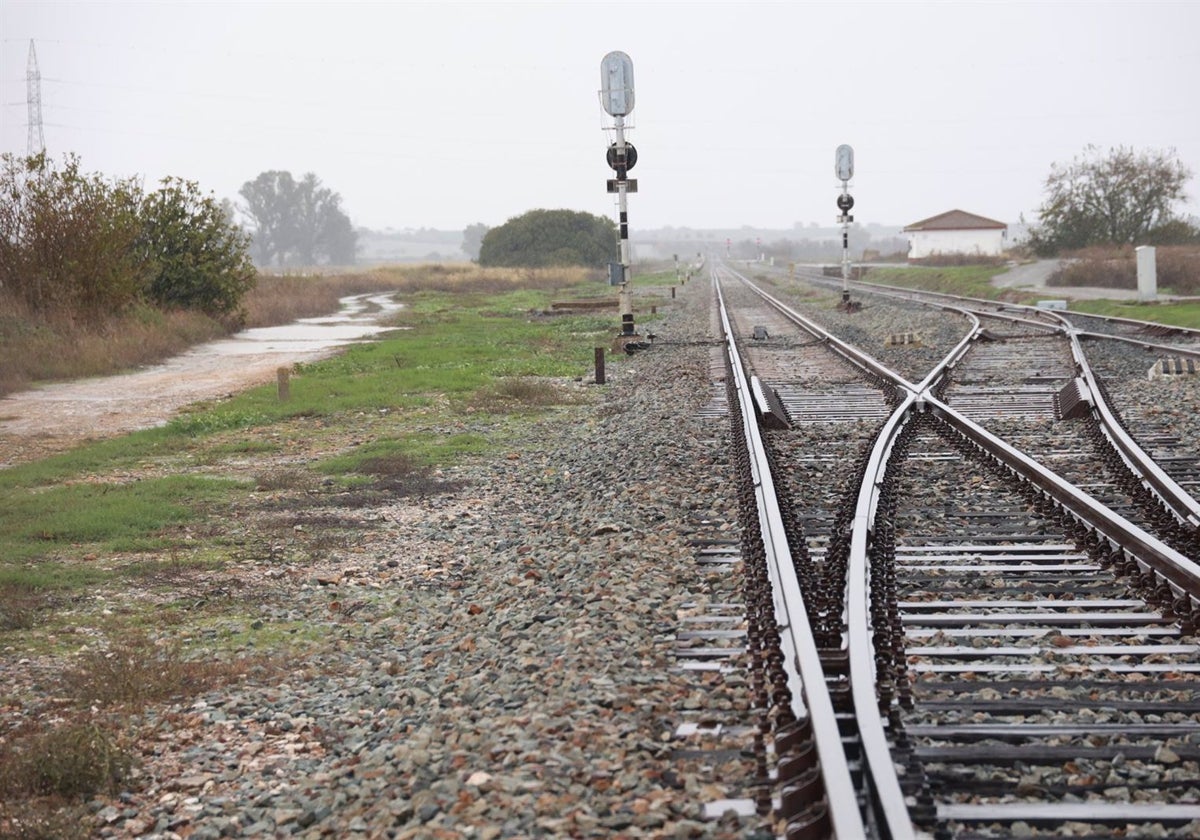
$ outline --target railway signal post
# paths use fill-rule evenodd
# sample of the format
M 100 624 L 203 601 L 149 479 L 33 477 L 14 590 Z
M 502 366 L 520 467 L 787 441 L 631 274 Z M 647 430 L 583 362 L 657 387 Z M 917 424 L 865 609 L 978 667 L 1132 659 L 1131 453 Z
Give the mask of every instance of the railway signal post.
M 860 307 L 851 303 L 848 282 L 850 265 L 848 247 L 848 235 L 849 223 L 854 220 L 850 212 L 854 205 L 854 201 L 848 190 L 848 182 L 853 177 L 854 167 L 854 155 L 853 148 L 845 143 L 837 147 L 835 154 L 835 174 L 842 183 L 842 191 L 837 200 L 837 206 L 841 213 L 837 220 L 842 224 L 842 241 L 843 247 L 841 269 L 843 282 L 842 297 L 840 308 L 846 311 L 855 311 Z
M 616 178 L 607 180 L 607 191 L 618 195 L 619 227 L 619 246 L 621 273 L 618 295 L 622 337 L 630 337 L 635 334 L 631 295 L 628 284 L 630 279 L 630 248 L 628 234 L 627 193 L 637 191 L 637 180 L 628 178 L 628 172 L 637 162 L 637 151 L 625 138 L 625 118 L 634 108 L 633 66 L 630 57 L 624 52 L 614 51 L 605 55 L 601 63 L 601 102 L 605 111 L 614 118 L 615 140 L 607 150 L 606 161 L 615 172 Z

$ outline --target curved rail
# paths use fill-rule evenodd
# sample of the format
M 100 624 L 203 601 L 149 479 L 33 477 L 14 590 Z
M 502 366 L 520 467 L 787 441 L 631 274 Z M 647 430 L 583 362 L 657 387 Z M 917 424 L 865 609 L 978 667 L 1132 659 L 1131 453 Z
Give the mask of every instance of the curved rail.
M 876 293 L 976 316 L 992 318 L 1062 333 L 1069 339 L 1079 377 L 1085 386 L 1080 389 L 1103 433 L 1128 467 L 1171 514 L 1191 528 L 1200 530 L 1200 502 L 1163 470 L 1151 456 L 1128 433 L 1104 398 L 1102 390 L 1082 348 L 1080 336 L 1120 341 L 1149 349 L 1200 358 L 1200 350 L 1174 347 L 1127 337 L 1079 330 L 1068 317 L 1056 312 L 1020 304 L 1002 304 L 977 298 L 953 296 L 946 293 L 907 289 L 885 284 L 858 283 L 858 285 L 869 287 Z M 961 303 L 993 308 L 1030 311 L 1058 323 L 1051 324 L 997 311 L 981 311 L 964 308 Z M 1150 322 L 1106 316 L 1088 316 L 1100 318 L 1106 322 L 1125 323 L 1139 327 L 1153 326 Z
M 790 319 L 816 335 L 857 366 L 901 390 L 905 394 L 877 437 L 861 485 L 853 522 L 845 608 L 852 693 L 874 818 L 884 837 L 905 838 L 918 836 L 898 783 L 875 688 L 876 665 L 870 613 L 870 568 L 868 560 L 880 490 L 889 457 L 900 433 L 915 411 L 930 411 L 944 420 L 982 451 L 1022 479 L 1029 482 L 1108 543 L 1112 552 L 1122 552 L 1143 568 L 1152 570 L 1178 594 L 1200 605 L 1200 566 L 967 418 L 933 395 L 935 385 L 969 348 L 981 330 L 978 315 L 993 315 L 947 306 L 974 319 L 973 330 L 918 384 L 913 384 L 864 353 L 843 342 L 732 270 L 730 272 Z M 1085 362 L 1082 368 L 1085 380 L 1091 373 Z M 1111 414 L 1109 420 L 1120 429 Z

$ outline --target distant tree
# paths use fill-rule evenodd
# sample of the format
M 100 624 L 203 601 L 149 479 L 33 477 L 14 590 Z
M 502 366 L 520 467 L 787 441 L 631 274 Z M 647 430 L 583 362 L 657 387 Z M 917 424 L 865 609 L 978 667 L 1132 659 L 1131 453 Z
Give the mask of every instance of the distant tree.
M 1184 188 L 1192 174 L 1173 151 L 1136 151 L 1125 147 L 1112 148 L 1105 154 L 1090 144 L 1081 155 L 1067 165 L 1053 164 L 1045 183 L 1045 199 L 1039 210 L 1039 223 L 1030 229 L 1029 244 L 1037 253 L 1048 254 L 1099 244 L 1136 244 L 1147 239 L 1151 231 L 1168 225 L 1175 220 L 1173 205 L 1186 199 Z
M 466 227 L 463 233 L 463 238 L 462 251 L 473 261 L 478 261 L 483 240 L 490 228 L 482 223 L 476 223 Z
M 342 210 L 340 195 L 323 186 L 315 174 L 307 172 L 299 182 L 287 171 L 268 171 L 245 183 L 239 192 L 246 202 L 244 210 L 254 224 L 252 253 L 257 264 L 289 264 L 314 265 L 323 262 L 350 264 L 354 262 L 357 236 L 349 219 Z
M 307 173 L 296 185 L 294 201 L 295 235 L 294 249 L 299 263 L 305 265 L 314 265 L 322 261 L 338 264 L 353 264 L 357 236 L 348 217 L 341 209 L 341 196 L 321 184 L 320 180 L 312 173 Z
M 68 155 L 59 169 L 44 153 L 26 158 L 5 154 L 0 159 L 0 287 L 24 301 L 35 313 L 63 312 L 86 322 L 96 322 L 129 306 L 138 298 L 153 271 L 139 245 L 143 232 L 140 214 L 141 186 L 136 179 L 110 180 L 99 175 L 82 173 L 78 156 Z
M 567 265 L 601 267 L 617 257 L 616 227 L 610 219 L 583 212 L 538 209 L 510 219 L 504 224 L 487 232 L 482 241 L 478 262 L 483 266 L 541 267 Z
M 260 174 L 252 181 L 245 182 L 239 191 L 239 195 L 245 200 L 244 210 L 253 223 L 251 252 L 255 262 L 260 265 L 268 265 L 275 261 L 281 266 L 295 236 L 295 201 L 296 183 L 289 172 L 272 170 Z
M 215 316 L 230 316 L 238 311 L 244 294 L 254 286 L 257 276 L 248 251 L 249 237 L 233 224 L 225 208 L 212 197 L 203 195 L 196 183 L 167 177 L 158 190 L 148 195 L 142 204 L 143 246 L 153 266 L 152 278 L 146 290 L 146 297 L 160 307 L 196 309 Z

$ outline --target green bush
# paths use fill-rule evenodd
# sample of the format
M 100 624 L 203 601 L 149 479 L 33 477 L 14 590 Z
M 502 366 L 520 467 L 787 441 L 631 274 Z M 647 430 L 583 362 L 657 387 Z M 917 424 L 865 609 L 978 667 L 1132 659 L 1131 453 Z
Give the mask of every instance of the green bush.
M 617 258 L 616 228 L 612 221 L 592 214 L 567 210 L 544 210 L 538 209 L 508 220 L 505 224 L 487 231 L 480 248 L 479 261 L 480 266 L 517 267 L 583 266 L 597 268 Z
M 146 195 L 137 179 L 108 179 L 98 174 L 83 174 L 78 157 L 70 154 L 59 168 L 43 154 L 21 158 L 7 153 L 0 158 L 0 288 L 38 317 L 60 316 L 94 326 L 144 300 L 165 308 L 197 310 L 210 315 L 229 315 L 237 310 L 243 295 L 253 286 L 256 277 L 248 257 L 248 241 L 213 198 L 202 196 L 194 183 L 168 177 L 159 190 Z
M 203 196 L 195 183 L 167 177 L 159 189 L 147 196 L 142 206 L 143 242 L 154 268 L 153 277 L 146 291 L 149 300 L 160 307 L 192 309 L 216 316 L 229 315 L 237 310 L 243 297 L 255 284 L 256 272 L 248 253 L 249 238 L 229 222 L 221 207 L 212 196 Z
M 95 322 L 132 304 L 149 281 L 151 268 L 139 246 L 142 233 L 140 184 L 133 180 L 106 181 L 102 176 L 81 174 L 77 157 L 68 155 L 61 169 L 54 167 L 44 154 L 25 158 L 4 154 L 0 166 L 0 286 L 18 298 L 36 314 L 65 313 L 86 322 Z

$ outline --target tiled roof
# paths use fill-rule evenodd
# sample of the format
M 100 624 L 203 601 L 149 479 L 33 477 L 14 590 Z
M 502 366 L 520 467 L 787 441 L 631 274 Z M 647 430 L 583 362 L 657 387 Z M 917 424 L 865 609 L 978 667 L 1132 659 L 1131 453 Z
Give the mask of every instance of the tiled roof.
M 1007 227 L 1005 223 L 956 209 L 916 222 L 904 227 L 903 232 L 941 230 L 996 229 L 1003 229 Z

